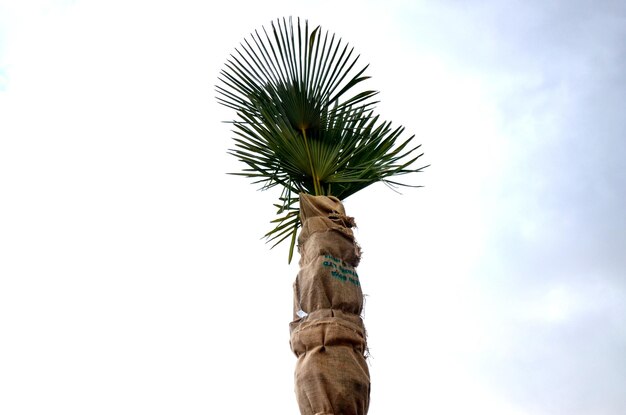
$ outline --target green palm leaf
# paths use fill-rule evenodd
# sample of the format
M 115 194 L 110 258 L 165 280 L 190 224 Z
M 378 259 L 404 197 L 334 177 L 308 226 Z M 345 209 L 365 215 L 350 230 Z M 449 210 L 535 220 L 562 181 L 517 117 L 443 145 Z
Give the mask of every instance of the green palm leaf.
M 358 67 L 359 58 L 351 47 L 327 32 L 323 33 L 319 26 L 310 31 L 307 22 L 282 19 L 272 23 L 270 33 L 266 29 L 252 33 L 228 59 L 216 85 L 218 102 L 234 110 L 237 116 L 234 121 L 234 148 L 228 151 L 246 165 L 238 175 L 250 178 L 264 189 L 281 186 L 283 190 L 276 206 L 280 216 L 272 222 L 277 225 L 265 235 L 274 246 L 287 239 L 291 241 L 289 257 L 291 262 L 297 231 L 299 227 L 298 193 L 304 192 L 316 195 L 331 195 L 344 199 L 372 184 L 381 181 L 393 187 L 405 185 L 389 178 L 421 171 L 426 167 L 410 168 L 424 153 L 418 153 L 420 145 L 412 145 L 413 136 L 403 140 L 404 127 L 392 127 L 391 122 L 381 121 L 374 111 L 376 91 L 358 88 L 370 77 L 364 75 L 368 66 Z

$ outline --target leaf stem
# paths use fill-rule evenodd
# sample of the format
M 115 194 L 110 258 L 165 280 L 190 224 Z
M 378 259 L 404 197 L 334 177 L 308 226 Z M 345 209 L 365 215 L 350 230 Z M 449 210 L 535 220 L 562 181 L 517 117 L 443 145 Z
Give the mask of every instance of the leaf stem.
M 323 192 L 320 183 L 319 178 L 316 173 L 312 159 L 306 134 L 306 128 L 301 128 L 302 133 L 305 145 L 305 148 L 307 152 L 307 158 L 308 156 L 314 188 L 314 192 L 316 196 L 323 195 Z

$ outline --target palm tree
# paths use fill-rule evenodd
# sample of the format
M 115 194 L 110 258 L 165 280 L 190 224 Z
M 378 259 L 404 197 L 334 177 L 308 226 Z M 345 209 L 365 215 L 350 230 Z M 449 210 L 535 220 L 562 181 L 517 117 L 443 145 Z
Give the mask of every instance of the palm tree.
M 290 240 L 288 260 L 292 259 L 297 239 L 300 256 L 300 270 L 294 284 L 294 320 L 291 324 L 291 346 L 298 359 L 295 378 L 297 399 L 302 414 L 366 414 L 369 403 L 369 374 L 365 360 L 366 349 L 365 330 L 360 316 L 362 309 L 362 292 L 356 268 L 360 259 L 360 249 L 351 230 L 355 220 L 345 215 L 342 200 L 376 182 L 383 182 L 392 187 L 409 186 L 390 179 L 398 176 L 421 171 L 425 167 L 411 168 L 422 153 L 418 153 L 419 145 L 412 145 L 413 136 L 400 140 L 405 128 L 380 120 L 374 112 L 376 91 L 359 89 L 369 77 L 365 75 L 368 66 L 358 66 L 359 57 L 351 47 L 319 27 L 310 30 L 307 22 L 283 18 L 273 22 L 269 31 L 264 28 L 251 34 L 229 58 L 220 74 L 217 90 L 219 103 L 237 111 L 233 126 L 235 148 L 228 152 L 246 165 L 241 172 L 232 173 L 250 178 L 265 190 L 278 185 L 282 190 L 276 204 L 278 217 L 272 221 L 275 225 L 265 236 L 275 245 Z

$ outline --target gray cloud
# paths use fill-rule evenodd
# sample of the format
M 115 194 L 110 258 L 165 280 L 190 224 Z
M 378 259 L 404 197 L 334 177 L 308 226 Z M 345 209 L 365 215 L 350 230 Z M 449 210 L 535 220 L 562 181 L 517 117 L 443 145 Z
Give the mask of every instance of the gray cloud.
M 626 412 L 626 275 L 626 176 L 624 167 L 626 119 L 623 115 L 626 102 L 626 4 L 617 2 L 449 2 L 442 8 L 428 11 L 449 24 L 437 34 L 435 27 L 416 29 L 415 35 L 426 37 L 451 63 L 481 79 L 496 103 L 507 154 L 502 174 L 490 182 L 484 195 L 488 238 L 484 256 L 475 277 L 482 290 L 488 330 L 493 336 L 491 353 L 479 356 L 479 371 L 499 393 L 535 414 L 621 414 Z

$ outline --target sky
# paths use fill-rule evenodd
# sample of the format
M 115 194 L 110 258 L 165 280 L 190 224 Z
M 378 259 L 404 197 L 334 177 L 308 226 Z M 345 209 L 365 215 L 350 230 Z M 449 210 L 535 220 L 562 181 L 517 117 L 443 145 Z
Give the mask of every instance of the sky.
M 285 245 L 270 250 L 261 237 L 270 227 L 276 193 L 260 191 L 244 179 L 226 174 L 242 167 L 226 150 L 232 147 L 231 112 L 216 103 L 214 87 L 228 55 L 253 31 L 280 17 L 300 16 L 348 41 L 369 65 L 369 87 L 381 91 L 378 112 L 421 142 L 427 169 L 411 179 L 424 187 L 396 192 L 377 184 L 345 200 L 346 211 L 357 221 L 356 236 L 365 253 L 358 270 L 366 300 L 364 319 L 368 332 L 372 386 L 370 414 L 620 415 L 626 413 L 626 176 L 624 166 L 626 122 L 626 4 L 618 1 L 314 1 L 229 1 L 219 6 L 207 1 L 0 0 L 0 414 L 127 414 L 298 413 L 293 388 L 294 357 L 287 341 L 297 260 L 288 265 Z

